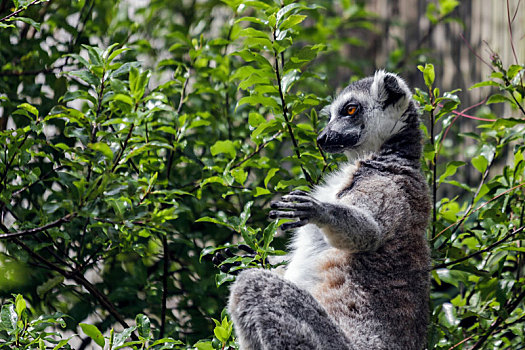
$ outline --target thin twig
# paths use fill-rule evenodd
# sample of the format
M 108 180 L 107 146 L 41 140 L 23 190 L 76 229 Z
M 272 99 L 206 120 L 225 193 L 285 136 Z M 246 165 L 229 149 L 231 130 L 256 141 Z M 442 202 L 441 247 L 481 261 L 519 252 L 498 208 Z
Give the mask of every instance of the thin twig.
M 510 8 L 509 0 L 507 0 L 506 3 L 507 17 L 507 21 L 510 39 L 510 41 L 511 47 L 516 64 L 519 64 L 518 58 L 516 53 L 515 46 L 513 40 L 513 34 L 512 25 L 513 19 L 511 19 Z M 518 6 L 519 8 L 519 3 Z
M 521 232 L 525 229 L 525 225 L 508 234 L 500 240 L 490 245 L 486 248 L 482 250 L 475 252 L 464 257 L 456 260 L 445 263 L 440 264 L 433 267 L 432 270 L 435 270 L 440 268 L 444 268 L 451 265 L 454 265 L 486 252 L 489 251 L 493 248 L 504 242 L 510 238 Z
M 301 155 L 299 149 L 298 143 L 294 135 L 293 130 L 291 126 L 291 121 L 289 117 L 289 113 L 283 91 L 282 86 L 282 81 L 280 73 L 279 64 L 279 56 L 276 50 L 274 50 L 275 66 L 275 70 L 278 88 L 280 100 L 284 118 L 286 122 L 286 126 L 291 139 L 296 156 L 300 161 Z M 314 182 L 308 173 L 307 173 L 302 164 L 301 165 L 301 169 L 307 181 L 313 186 Z M 275 42 L 277 40 L 276 36 L 276 32 L 274 29 L 273 37 Z M 281 58 L 282 61 L 282 55 Z
M 454 349 L 465 342 L 471 339 L 474 336 L 469 336 L 448 349 L 448 350 L 452 350 Z
M 282 133 L 282 131 L 279 131 L 270 138 L 258 146 L 255 150 L 240 161 L 234 164 L 230 169 L 233 169 L 238 167 L 250 159 L 257 154 L 263 149 L 271 142 L 278 138 Z
M 74 213 L 70 213 L 61 218 L 43 226 L 26 230 L 16 232 L 12 232 L 3 234 L 0 234 L 0 239 L 6 239 L 34 234 L 59 226 L 63 223 L 67 222 L 77 215 Z
M 176 111 L 177 117 L 179 116 L 184 104 L 187 86 L 188 86 L 189 78 L 189 73 L 188 71 L 188 76 L 185 81 L 181 90 L 181 95 L 180 97 L 178 106 Z M 167 172 L 167 178 L 169 181 L 174 155 L 174 149 L 171 149 L 168 157 Z M 172 144 L 175 139 L 174 135 L 171 135 L 171 142 Z
M 429 91 L 430 101 L 432 108 L 430 111 L 430 142 L 434 151 L 433 159 L 431 164 L 432 180 L 432 237 L 434 238 L 436 235 L 437 211 L 437 157 L 437 153 L 435 149 L 435 141 L 434 137 L 435 129 L 435 118 L 434 113 L 436 106 L 435 96 L 432 91 L 430 85 L 428 89 Z
M 475 57 L 477 58 L 483 63 L 490 68 L 493 72 L 495 71 L 493 66 L 487 62 L 475 51 L 474 50 L 470 44 L 463 35 L 464 34 L 459 34 L 459 35 L 464 42 Z
M 167 304 L 168 288 L 169 268 L 170 260 L 169 248 L 166 233 L 162 238 L 164 262 L 163 260 L 163 271 L 162 282 L 163 286 L 161 308 L 161 318 L 160 333 L 159 337 L 163 338 L 165 333 L 166 319 Z
M 0 18 L 0 22 L 3 22 L 25 10 L 31 6 L 42 0 L 35 0 L 26 6 L 22 7 L 14 12 L 8 15 L 1 19 Z
M 124 142 L 121 148 L 115 161 L 111 170 L 112 174 L 115 171 L 123 155 L 128 143 L 129 139 L 131 138 L 132 132 L 135 126 L 135 124 L 132 124 Z

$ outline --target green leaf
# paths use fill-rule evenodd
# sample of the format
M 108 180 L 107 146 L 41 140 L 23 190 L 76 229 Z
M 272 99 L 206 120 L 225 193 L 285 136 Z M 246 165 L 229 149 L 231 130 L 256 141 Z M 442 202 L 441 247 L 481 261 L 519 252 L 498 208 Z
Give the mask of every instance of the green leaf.
M 95 326 L 90 324 L 82 323 L 79 324 L 79 325 L 84 333 L 88 336 L 98 345 L 103 348 L 105 345 L 105 340 L 102 334 L 99 329 Z
M 82 65 L 85 67 L 83 68 L 87 68 L 91 65 L 89 63 L 85 58 L 78 54 L 66 54 L 68 55 L 64 55 L 64 57 L 71 57 L 77 61 Z
M 277 23 L 280 23 L 282 19 L 282 18 L 293 10 L 299 8 L 304 9 L 305 7 L 304 5 L 297 3 L 293 3 L 283 7 L 278 11 L 276 15 L 276 19 Z
M 81 79 L 87 83 L 94 86 L 98 87 L 101 83 L 101 79 L 89 71 L 85 70 L 81 71 L 76 71 L 68 72 L 69 75 L 80 78 Z
M 245 185 L 244 184 L 248 176 L 248 174 L 244 169 L 240 168 L 236 168 L 232 170 L 231 171 L 230 173 L 235 180 L 235 181 L 241 185 Z
M 250 96 L 246 96 L 240 99 L 237 104 L 236 109 L 243 105 L 244 104 L 249 104 L 253 106 L 257 106 L 260 104 L 265 106 L 270 107 L 275 111 L 278 112 L 281 110 L 281 106 L 273 98 L 259 95 L 252 95 Z
M 7 304 L 2 306 L 0 313 L 0 328 L 6 330 L 10 334 L 16 330 L 17 328 L 18 317 L 14 305 L 12 304 Z
M 469 89 L 470 90 L 481 87 L 490 86 L 500 86 L 500 84 L 495 82 L 491 80 L 487 81 L 485 81 L 477 83 L 471 86 Z
M 260 187 L 256 187 L 255 194 L 254 192 L 254 197 L 257 197 L 262 195 L 266 195 L 271 193 L 268 189 Z
M 248 121 L 250 126 L 252 127 L 256 127 L 260 125 L 261 124 L 266 122 L 266 120 L 261 114 L 254 112 L 250 112 Z
M 262 38 L 269 39 L 268 33 L 263 32 L 250 27 L 243 29 L 239 32 L 239 36 L 243 37 L 256 38 Z
M 111 99 L 115 101 L 119 101 L 131 106 L 135 105 L 133 99 L 129 96 L 121 93 L 117 93 L 112 96 Z
M 301 72 L 299 70 L 293 69 L 284 75 L 281 82 L 282 88 L 282 89 L 286 94 L 291 87 L 292 87 L 295 82 L 299 80 L 301 76 Z
M 96 151 L 101 152 L 104 156 L 110 160 L 112 160 L 114 156 L 113 152 L 110 147 L 106 144 L 101 142 L 96 142 L 98 143 L 92 143 L 88 144 L 88 147 Z
M 471 159 L 471 162 L 474 167 L 481 173 L 483 174 L 485 171 L 488 165 L 488 161 L 483 155 L 479 155 Z
M 229 157 L 233 159 L 236 155 L 236 151 L 235 146 L 233 142 L 229 140 L 220 140 L 216 142 L 215 143 L 215 144 L 211 146 L 210 150 L 212 155 L 215 156 L 219 154 L 225 154 L 229 155 Z
M 151 75 L 151 71 L 148 70 L 144 72 L 140 72 L 136 67 L 131 67 L 129 74 L 129 80 L 130 92 L 137 104 L 143 97 Z
M 460 321 L 457 317 L 455 307 L 450 303 L 444 303 L 443 306 L 443 311 L 440 316 L 440 320 L 442 324 L 449 328 L 454 329 L 456 329 Z
M 70 338 L 60 340 L 57 344 L 53 349 L 54 350 L 58 350 L 65 346 L 67 343 L 68 345 L 69 340 L 72 340 L 70 339 L 74 337 L 72 336 L 73 337 L 68 337 Z
M 211 341 L 207 341 L 203 342 L 204 341 L 199 341 L 198 343 L 194 344 L 194 347 L 198 350 L 214 350 L 214 348 L 212 345 Z
M 240 227 L 241 227 L 245 226 L 251 214 L 251 207 L 252 207 L 254 203 L 253 201 L 250 201 L 246 203 L 243 209 L 243 211 L 240 215 Z
M 268 171 L 266 176 L 264 180 L 264 184 L 267 189 L 268 185 L 269 182 L 273 177 L 276 173 L 280 171 L 280 168 L 273 168 Z
M 94 106 L 97 102 L 96 98 L 90 94 L 86 91 L 82 90 L 77 90 L 75 91 L 68 91 L 58 100 L 61 102 L 66 102 L 73 101 L 79 99 L 87 100 L 90 101 Z
M 232 53 L 232 55 L 237 55 L 244 59 L 247 62 L 252 62 L 254 61 L 258 63 L 263 68 L 271 68 L 273 71 L 273 67 L 271 63 L 262 55 L 257 52 L 253 51 L 250 51 L 249 49 L 246 49 Z
M 179 340 L 175 340 L 171 338 L 162 338 L 155 341 L 151 344 L 151 347 L 162 344 L 168 344 L 181 345 L 185 344 L 183 342 Z
M 279 29 L 282 31 L 286 30 L 304 21 L 307 17 L 308 16 L 302 15 L 292 15 L 287 18 L 280 24 Z
M 143 341 L 138 340 L 136 341 L 132 341 L 126 342 L 123 344 L 119 346 L 115 346 L 112 350 L 126 349 L 136 349 L 138 348 L 133 346 L 136 345 L 144 345 L 146 341 L 142 340 Z
M 420 65 L 416 67 L 423 73 L 425 84 L 428 88 L 432 88 L 431 87 L 434 82 L 435 78 L 435 73 L 433 64 L 427 63 L 424 67 Z
M 269 79 L 266 77 L 261 77 L 261 76 L 257 74 L 253 74 L 248 77 L 248 78 L 244 80 L 238 85 L 238 89 L 246 90 L 248 88 L 253 85 L 266 85 L 270 83 Z
M 439 7 L 440 17 L 444 17 L 451 13 L 460 3 L 458 0 L 439 0 Z
M 215 275 L 215 280 L 217 287 L 218 287 L 227 282 L 230 282 L 235 280 L 235 277 L 229 274 L 225 273 L 221 271 L 219 274 Z
M 30 18 L 24 17 L 15 17 L 11 19 L 15 21 L 20 21 L 25 23 L 28 24 L 36 29 L 36 31 L 40 31 L 40 23 L 37 22 Z
M 121 49 L 114 50 L 107 59 L 107 62 L 110 63 L 119 55 L 122 53 L 127 51 L 131 49 L 129 48 L 119 48 Z
M 217 338 L 223 343 L 224 343 L 228 340 L 229 336 L 227 330 L 220 326 L 218 326 L 214 328 L 214 333 Z
M 22 314 L 26 309 L 27 305 L 22 295 L 18 294 L 16 297 L 15 302 L 15 307 L 18 318 L 19 319 L 21 319 Z
M 144 314 L 140 314 L 136 316 L 136 320 L 137 328 L 139 335 L 144 338 L 149 338 L 150 336 L 151 329 L 150 322 L 149 318 L 145 315 Z
M 452 161 L 447 164 L 445 172 L 439 177 L 438 183 L 442 183 L 446 178 L 455 174 L 458 168 L 466 164 L 464 163 L 466 162 L 458 161 Z
M 82 47 L 85 48 L 88 52 L 89 59 L 92 64 L 96 66 L 100 66 L 101 67 L 103 65 L 102 60 L 101 53 L 102 55 L 102 50 L 96 47 L 94 47 L 82 44 Z
M 486 103 L 487 104 L 500 103 L 504 103 L 509 102 L 514 103 L 509 98 L 500 94 L 496 94 L 491 96 L 490 97 Z
M 275 220 L 272 222 L 264 229 L 263 234 L 263 249 L 267 251 L 269 247 L 274 238 L 276 232 L 278 220 Z
M 126 341 L 131 335 L 136 328 L 137 327 L 131 327 L 124 329 L 122 332 L 115 334 L 113 344 L 114 347 L 116 347 L 124 345 Z
M 64 281 L 64 277 L 60 275 L 53 278 L 47 280 L 41 285 L 37 287 L 36 291 L 39 296 L 39 297 L 43 297 L 44 295 L 45 294 L 60 284 Z
M 31 105 L 27 103 L 23 103 L 19 105 L 18 104 L 17 108 L 25 110 L 30 113 L 38 117 L 39 115 L 38 109 Z

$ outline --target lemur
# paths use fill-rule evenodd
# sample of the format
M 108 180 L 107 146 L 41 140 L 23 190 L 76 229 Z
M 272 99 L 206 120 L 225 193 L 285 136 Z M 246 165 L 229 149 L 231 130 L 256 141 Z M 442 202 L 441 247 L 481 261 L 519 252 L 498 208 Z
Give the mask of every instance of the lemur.
M 231 289 L 228 308 L 233 320 L 240 346 L 244 350 L 275 349 L 312 349 L 407 350 L 425 348 L 428 317 L 430 256 L 425 234 L 430 212 L 429 190 L 420 169 L 421 136 L 417 111 L 407 84 L 397 75 L 379 70 L 375 75 L 352 83 L 341 92 L 329 107 L 330 120 L 317 139 L 319 147 L 326 152 L 344 152 L 350 161 L 330 175 L 323 184 L 314 188 L 311 192 L 293 191 L 271 205 L 270 218 L 293 218 L 298 220 L 283 225 L 282 229 L 297 228 L 291 244 L 292 251 L 283 277 L 269 270 L 251 269 L 241 272 Z

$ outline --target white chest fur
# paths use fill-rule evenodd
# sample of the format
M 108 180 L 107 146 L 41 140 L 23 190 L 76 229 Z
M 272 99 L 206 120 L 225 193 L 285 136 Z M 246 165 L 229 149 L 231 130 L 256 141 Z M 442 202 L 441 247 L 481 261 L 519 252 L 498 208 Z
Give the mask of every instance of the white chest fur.
M 331 247 L 327 241 L 321 229 L 313 224 L 309 224 L 296 230 L 290 246 L 291 250 L 290 259 L 284 277 L 295 284 L 304 289 L 310 291 L 315 288 L 319 280 L 319 272 L 318 267 L 320 259 L 325 251 Z M 326 178 L 325 183 L 314 188 L 312 192 L 313 197 L 320 201 L 334 204 L 340 202 L 336 195 L 343 189 L 348 186 L 357 167 L 352 163 L 348 163 L 341 167 L 341 169 L 332 173 Z

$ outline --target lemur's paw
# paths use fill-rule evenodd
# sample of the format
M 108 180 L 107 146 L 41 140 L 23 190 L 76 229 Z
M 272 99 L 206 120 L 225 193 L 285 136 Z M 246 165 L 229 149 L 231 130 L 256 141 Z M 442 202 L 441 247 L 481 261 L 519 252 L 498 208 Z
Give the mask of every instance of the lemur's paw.
M 298 221 L 285 223 L 281 226 L 281 230 L 287 230 L 303 226 L 309 223 L 310 220 L 316 217 L 319 212 L 320 207 L 320 203 L 308 193 L 304 191 L 297 190 L 291 192 L 287 195 L 283 196 L 280 201 L 278 201 L 271 203 L 271 208 L 276 210 L 270 211 L 269 216 L 271 219 L 282 218 L 298 218 Z

